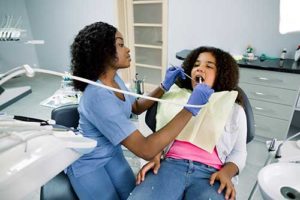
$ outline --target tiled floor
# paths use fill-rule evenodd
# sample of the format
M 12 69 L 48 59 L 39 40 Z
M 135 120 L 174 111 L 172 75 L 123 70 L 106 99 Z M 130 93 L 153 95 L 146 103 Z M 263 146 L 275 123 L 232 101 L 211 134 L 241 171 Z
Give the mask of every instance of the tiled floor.
M 33 79 L 25 77 L 20 77 L 13 80 L 4 85 L 5 87 L 22 86 L 27 85 L 31 85 L 32 89 L 32 93 L 29 95 L 1 111 L 3 111 L 13 115 L 21 115 L 38 118 L 45 119 L 49 119 L 50 117 L 51 108 L 45 107 L 39 105 L 40 102 L 53 94 L 57 90 L 60 85 L 61 78 L 48 75 L 43 75 L 39 74 L 39 75 L 33 78 Z M 264 143 L 256 140 L 254 140 L 247 145 L 248 153 L 247 164 L 245 168 L 241 173 L 239 177 L 239 183 L 237 186 L 237 199 L 243 200 L 248 198 L 249 195 L 252 188 L 255 183 L 258 171 L 263 165 L 267 157 L 267 152 Z M 134 171 L 137 172 L 140 165 L 141 158 L 140 160 L 131 153 L 127 151 L 125 153 Z M 146 135 L 150 133 L 150 131 L 143 122 L 143 116 L 140 116 L 139 126 L 141 131 Z M 24 199 L 28 200 L 35 200 L 39 199 L 39 188 L 37 190 Z M 253 199 L 258 200 L 262 199 L 259 193 L 260 192 L 256 192 Z

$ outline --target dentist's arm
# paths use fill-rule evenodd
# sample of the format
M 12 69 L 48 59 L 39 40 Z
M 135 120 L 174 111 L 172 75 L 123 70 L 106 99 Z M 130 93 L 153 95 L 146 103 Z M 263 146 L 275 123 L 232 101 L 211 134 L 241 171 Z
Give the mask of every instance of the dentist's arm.
M 167 145 L 173 141 L 185 126 L 192 117 L 192 113 L 186 110 L 187 109 L 182 109 L 168 124 L 158 131 L 146 137 L 143 136 L 139 130 L 134 131 L 133 133 L 129 135 L 126 139 L 121 142 L 126 147 L 136 155 L 148 161 L 152 159 L 156 155 L 164 149 Z

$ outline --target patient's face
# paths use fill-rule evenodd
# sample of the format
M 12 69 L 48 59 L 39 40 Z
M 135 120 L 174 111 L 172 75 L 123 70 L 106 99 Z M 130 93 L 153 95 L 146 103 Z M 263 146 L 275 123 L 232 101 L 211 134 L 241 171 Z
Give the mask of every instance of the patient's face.
M 207 52 L 202 52 L 204 53 L 200 53 L 197 59 L 191 72 L 191 77 L 197 81 L 192 81 L 192 86 L 193 88 L 200 82 L 204 83 L 211 87 L 213 87 L 213 85 L 215 81 L 217 70 L 216 64 L 216 60 L 214 56 L 211 53 Z

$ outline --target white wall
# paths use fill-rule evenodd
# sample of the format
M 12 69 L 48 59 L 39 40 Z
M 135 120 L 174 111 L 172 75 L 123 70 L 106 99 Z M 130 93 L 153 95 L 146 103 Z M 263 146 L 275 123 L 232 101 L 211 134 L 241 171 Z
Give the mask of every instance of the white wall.
M 34 64 L 38 64 L 38 60 L 36 52 L 35 47 L 31 45 L 25 45 L 24 42 L 32 38 L 31 28 L 29 23 L 27 11 L 25 5 L 25 0 L 0 0 L 0 26 L 3 26 L 4 21 L 8 15 L 13 16 L 13 24 L 16 25 L 17 21 L 20 16 L 22 17 L 22 25 L 20 28 L 24 29 L 27 32 L 23 32 L 21 36 L 22 41 L 0 41 L 0 73 L 3 73 L 14 67 L 27 63 L 32 65 Z
M 168 54 L 169 63 L 182 63 L 175 58 L 176 52 L 185 49 L 191 49 L 203 45 L 215 46 L 223 49 L 233 54 L 243 54 L 248 44 L 253 46 L 256 54 L 260 55 L 264 53 L 270 56 L 279 57 L 280 53 L 283 48 L 288 48 L 287 58 L 293 58 L 296 47 L 300 44 L 300 32 L 283 35 L 279 34 L 279 0 L 227 0 L 223 1 L 219 0 L 169 0 Z
M 68 71 L 70 64 L 70 46 L 76 34 L 85 26 L 97 21 L 104 21 L 113 25 L 117 25 L 116 4 L 116 0 L 31 0 L 0 0 L 0 21 L 5 14 L 12 15 L 17 17 L 22 16 L 23 20 L 23 28 L 27 31 L 20 42 L 0 42 L 0 73 L 5 72 L 13 67 L 26 63 L 38 67 L 60 71 Z M 45 40 L 45 45 L 24 45 L 23 42 L 32 39 L 40 39 Z
M 116 24 L 117 17 L 115 13 L 115 0 L 59 0 L 27 0 L 26 4 L 33 34 L 36 39 L 45 39 L 45 45 L 41 46 L 37 46 L 37 53 L 40 64 L 41 67 L 59 71 L 65 71 L 69 69 L 70 63 L 70 47 L 76 34 L 85 26 L 98 21 L 104 21 L 113 25 Z

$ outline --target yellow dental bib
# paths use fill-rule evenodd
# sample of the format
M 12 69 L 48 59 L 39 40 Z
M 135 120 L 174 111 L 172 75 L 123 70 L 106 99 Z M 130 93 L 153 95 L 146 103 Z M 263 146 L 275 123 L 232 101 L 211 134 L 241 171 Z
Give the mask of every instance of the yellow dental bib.
M 209 102 L 202 108 L 197 116 L 191 118 L 191 119 L 185 127 L 177 137 L 176 139 L 183 141 L 187 141 L 211 153 L 213 150 L 224 130 L 225 125 L 228 118 L 231 112 L 237 96 L 238 95 L 237 91 L 223 91 L 213 93 L 209 99 Z M 159 103 L 158 105 L 156 117 L 156 129 L 159 130 L 169 122 L 182 108 L 181 106 L 173 105 L 174 104 Z M 191 93 L 189 90 L 181 88 L 174 84 L 171 88 L 167 93 L 163 95 L 162 99 L 172 101 L 178 103 L 183 103 L 187 102 L 189 97 Z

